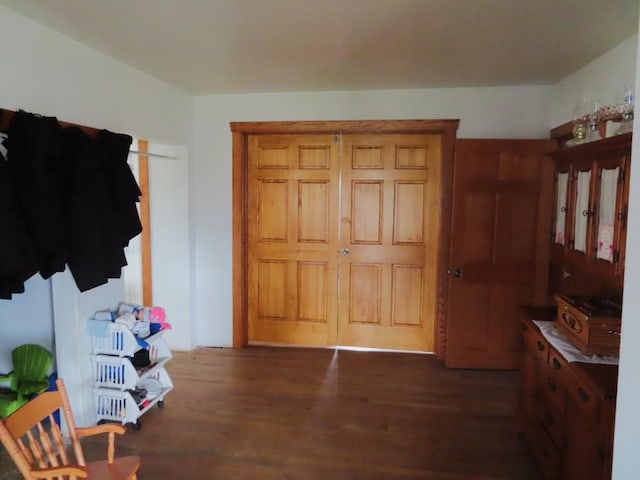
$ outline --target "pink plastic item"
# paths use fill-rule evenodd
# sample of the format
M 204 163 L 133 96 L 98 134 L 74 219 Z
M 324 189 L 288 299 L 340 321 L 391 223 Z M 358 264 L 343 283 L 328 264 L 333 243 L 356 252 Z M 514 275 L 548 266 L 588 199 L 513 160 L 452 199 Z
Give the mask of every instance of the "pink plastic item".
M 156 323 L 161 325 L 161 329 L 171 329 L 171 325 L 169 323 L 166 318 L 166 314 L 164 308 L 155 306 L 150 308 L 149 318 L 151 323 Z

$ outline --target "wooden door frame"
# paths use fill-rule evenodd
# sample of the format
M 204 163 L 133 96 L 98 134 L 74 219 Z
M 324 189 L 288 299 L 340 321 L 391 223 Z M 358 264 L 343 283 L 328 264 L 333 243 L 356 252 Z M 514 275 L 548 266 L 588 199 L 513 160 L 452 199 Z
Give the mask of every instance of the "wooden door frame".
M 318 121 L 262 122 L 230 122 L 230 128 L 232 133 L 233 189 L 233 286 L 233 348 L 242 348 L 248 346 L 248 136 L 258 134 L 331 134 L 335 133 L 350 134 L 405 134 L 442 134 L 442 150 L 440 206 L 439 213 L 436 312 L 434 339 L 436 357 L 443 360 L 446 349 L 446 302 L 448 293 L 447 264 L 449 258 L 454 149 L 459 120 L 455 119 L 446 120 L 402 120 Z

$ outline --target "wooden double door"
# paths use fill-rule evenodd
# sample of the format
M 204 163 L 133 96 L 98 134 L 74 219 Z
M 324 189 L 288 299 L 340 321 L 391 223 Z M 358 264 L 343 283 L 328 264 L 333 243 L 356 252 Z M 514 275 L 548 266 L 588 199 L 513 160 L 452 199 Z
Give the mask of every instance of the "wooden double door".
M 435 133 L 381 133 L 322 134 L 256 134 L 247 136 L 247 194 L 247 293 L 248 343 L 257 343 L 317 346 L 350 346 L 422 351 L 433 351 L 440 218 L 442 135 Z

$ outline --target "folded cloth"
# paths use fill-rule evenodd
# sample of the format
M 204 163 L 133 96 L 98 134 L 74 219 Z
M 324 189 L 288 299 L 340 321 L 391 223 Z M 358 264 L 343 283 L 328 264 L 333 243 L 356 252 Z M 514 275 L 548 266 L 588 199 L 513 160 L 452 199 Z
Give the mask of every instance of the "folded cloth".
M 130 313 L 132 314 L 138 311 L 141 307 L 138 305 L 130 303 L 122 302 L 118 303 L 117 312 L 120 315 L 126 313 Z
M 115 323 L 123 325 L 129 329 L 133 329 L 137 322 L 137 319 L 130 313 L 126 313 L 118 316 L 114 321 Z
M 142 320 L 138 320 L 132 328 L 132 333 L 137 336 L 141 338 L 147 338 L 150 334 L 150 322 Z
M 579 351 L 574 345 L 570 343 L 567 337 L 557 326 L 556 321 L 540 321 L 534 320 L 533 323 L 538 327 L 545 338 L 568 362 L 578 362 L 602 364 L 610 364 L 617 365 L 619 362 L 619 357 L 615 356 L 586 355 Z

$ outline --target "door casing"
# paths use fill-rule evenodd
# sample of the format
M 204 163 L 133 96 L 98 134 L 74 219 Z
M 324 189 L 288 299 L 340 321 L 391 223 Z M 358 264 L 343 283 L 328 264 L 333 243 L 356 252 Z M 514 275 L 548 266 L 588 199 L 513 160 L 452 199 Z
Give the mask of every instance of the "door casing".
M 442 162 L 440 170 L 441 196 L 439 210 L 437 277 L 435 332 L 434 333 L 436 358 L 443 359 L 446 351 L 446 301 L 448 294 L 447 262 L 449 257 L 452 180 L 455 142 L 459 120 L 455 119 L 445 120 L 395 120 L 267 122 L 231 122 L 230 127 L 232 132 L 233 192 L 233 348 L 245 348 L 248 343 L 248 196 L 248 135 L 269 134 L 297 134 L 364 133 L 368 134 L 397 133 L 409 133 L 438 134 L 442 135 Z

